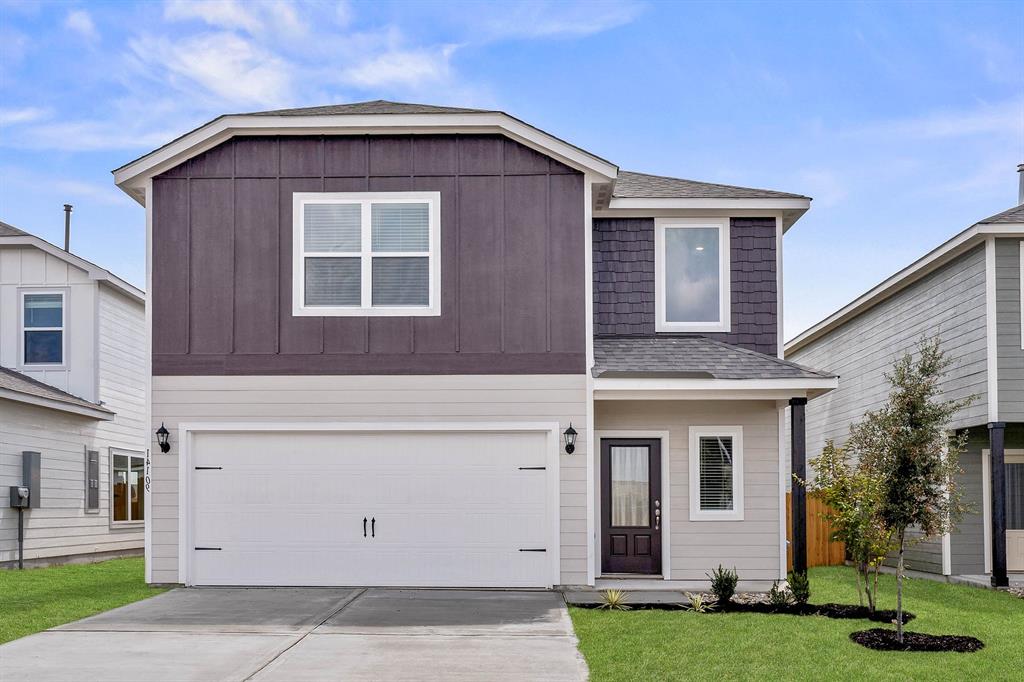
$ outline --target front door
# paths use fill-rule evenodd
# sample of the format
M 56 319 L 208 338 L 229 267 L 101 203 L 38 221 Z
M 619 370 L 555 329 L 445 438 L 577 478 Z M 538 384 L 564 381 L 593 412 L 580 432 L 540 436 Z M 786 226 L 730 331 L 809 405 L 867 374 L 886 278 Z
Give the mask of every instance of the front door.
M 602 574 L 627 573 L 657 575 L 661 573 L 661 464 L 660 441 L 655 439 L 601 439 L 602 521 Z
M 1015 454 L 1005 453 L 1006 488 L 1006 526 L 1007 570 L 1013 572 L 1024 572 L 1024 454 Z

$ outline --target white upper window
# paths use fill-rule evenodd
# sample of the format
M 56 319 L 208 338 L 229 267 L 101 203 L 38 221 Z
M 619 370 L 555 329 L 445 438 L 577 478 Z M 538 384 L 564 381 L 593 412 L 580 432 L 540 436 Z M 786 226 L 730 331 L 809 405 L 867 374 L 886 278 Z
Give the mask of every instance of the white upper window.
M 743 490 L 743 446 L 742 427 L 691 427 L 689 432 L 690 520 L 743 520 L 744 511 Z
M 440 314 L 440 194 L 436 192 L 373 192 L 369 193 L 294 193 L 293 286 L 293 314 L 306 316 L 436 316 Z
M 22 364 L 27 366 L 32 365 L 43 365 L 60 366 L 64 364 L 65 346 L 64 291 L 23 291 L 22 296 Z
M 656 219 L 655 226 L 655 292 L 657 316 L 656 332 L 726 332 L 730 330 L 730 312 L 729 259 L 730 249 L 728 219 L 673 219 Z

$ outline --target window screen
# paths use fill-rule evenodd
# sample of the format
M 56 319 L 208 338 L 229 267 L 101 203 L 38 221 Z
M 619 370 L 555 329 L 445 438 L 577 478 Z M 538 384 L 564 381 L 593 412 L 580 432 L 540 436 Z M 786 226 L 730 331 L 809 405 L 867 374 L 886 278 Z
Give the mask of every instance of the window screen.
M 701 436 L 699 440 L 699 477 L 700 509 L 708 511 L 730 511 L 734 509 L 733 490 L 733 439 L 729 436 Z

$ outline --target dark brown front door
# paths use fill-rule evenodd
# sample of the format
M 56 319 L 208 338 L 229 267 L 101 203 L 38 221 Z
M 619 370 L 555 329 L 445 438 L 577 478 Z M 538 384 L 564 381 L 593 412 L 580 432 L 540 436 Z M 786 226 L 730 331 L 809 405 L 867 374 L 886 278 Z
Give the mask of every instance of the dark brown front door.
M 631 573 L 655 575 L 661 573 L 661 482 L 660 441 L 648 439 L 601 439 L 602 522 L 602 572 L 606 574 L 615 573 Z

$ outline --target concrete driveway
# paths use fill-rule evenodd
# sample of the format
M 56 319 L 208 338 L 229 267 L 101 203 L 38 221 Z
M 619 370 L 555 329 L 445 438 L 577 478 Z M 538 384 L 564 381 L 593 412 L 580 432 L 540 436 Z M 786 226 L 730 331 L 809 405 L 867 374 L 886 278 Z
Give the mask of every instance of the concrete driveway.
M 587 676 L 563 599 L 557 592 L 293 588 L 195 588 L 177 590 L 0 646 L 0 680 L 138 682 L 201 680 L 478 680 L 583 680 Z

